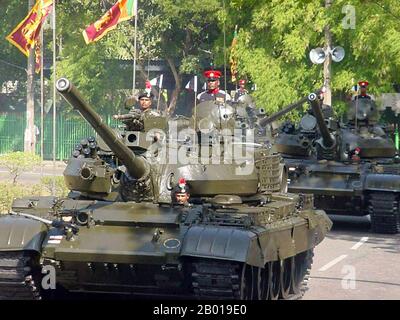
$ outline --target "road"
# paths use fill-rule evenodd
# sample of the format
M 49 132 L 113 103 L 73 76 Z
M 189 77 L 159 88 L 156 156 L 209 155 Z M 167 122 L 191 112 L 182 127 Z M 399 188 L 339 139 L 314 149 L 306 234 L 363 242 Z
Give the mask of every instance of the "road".
M 370 233 L 368 217 L 332 217 L 334 227 L 327 237 L 315 250 L 314 261 L 311 272 L 311 278 L 309 282 L 309 289 L 304 296 L 303 300 L 324 300 L 328 299 L 337 300 L 357 300 L 370 299 L 383 300 L 400 299 L 400 235 L 385 235 Z
M 35 184 L 40 182 L 41 177 L 50 176 L 61 176 L 66 166 L 65 162 L 57 162 L 53 170 L 53 162 L 49 161 L 44 161 L 43 166 L 36 166 L 31 170 L 27 172 L 23 172 L 20 176 L 17 181 L 20 183 Z M 0 166 L 0 182 L 7 181 L 11 182 L 12 180 L 11 176 L 8 169 L 6 167 Z

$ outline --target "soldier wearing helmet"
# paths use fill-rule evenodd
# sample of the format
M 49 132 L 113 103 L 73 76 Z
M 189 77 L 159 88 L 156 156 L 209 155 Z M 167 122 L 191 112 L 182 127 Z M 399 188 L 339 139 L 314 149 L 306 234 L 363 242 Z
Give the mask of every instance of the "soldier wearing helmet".
M 198 95 L 197 98 L 199 102 L 210 101 L 214 101 L 222 103 L 232 100 L 229 94 L 219 88 L 220 84 L 221 72 L 217 70 L 208 70 L 204 72 L 204 75 L 207 80 L 207 89 L 203 92 Z

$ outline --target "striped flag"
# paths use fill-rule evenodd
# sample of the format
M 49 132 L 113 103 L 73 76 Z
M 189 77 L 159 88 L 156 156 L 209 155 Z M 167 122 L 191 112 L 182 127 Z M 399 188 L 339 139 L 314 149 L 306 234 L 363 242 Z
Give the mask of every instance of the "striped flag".
M 192 90 L 197 93 L 198 87 L 198 85 L 197 76 L 195 76 L 186 84 L 185 89 Z
M 16 46 L 24 55 L 29 56 L 30 49 L 34 47 L 37 41 L 43 23 L 49 13 L 51 12 L 53 4 L 53 0 L 38 0 L 29 12 L 28 14 L 6 38 L 9 42 Z
M 118 23 L 130 19 L 137 14 L 137 0 L 118 0 L 101 18 L 86 28 L 83 32 L 83 36 L 85 40 L 86 44 L 97 41 L 104 37 L 108 31 L 115 29 Z
M 160 89 L 162 88 L 163 80 L 163 74 L 161 74 L 161 75 L 157 77 L 150 80 L 149 82 L 151 85 L 152 86 L 156 86 Z

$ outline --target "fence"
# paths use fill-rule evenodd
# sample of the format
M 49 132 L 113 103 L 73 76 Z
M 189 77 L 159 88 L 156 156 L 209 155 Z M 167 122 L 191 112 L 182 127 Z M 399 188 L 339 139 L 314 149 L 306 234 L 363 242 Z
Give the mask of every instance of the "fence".
M 56 120 L 56 160 L 65 160 L 69 158 L 75 146 L 79 143 L 81 139 L 91 136 L 95 136 L 95 133 L 88 123 L 82 119 L 66 119 L 60 114 Z M 15 151 L 24 151 L 24 133 L 26 124 L 25 113 L 11 113 L 9 114 L 0 114 L 0 154 Z M 43 146 L 44 160 L 53 160 L 53 120 L 50 116 L 49 119 L 44 118 L 44 129 Z M 105 122 L 112 127 L 117 126 L 117 122 L 109 115 L 104 117 Z M 37 136 L 36 153 L 40 155 L 41 147 L 41 141 L 40 136 Z M 40 129 L 40 115 L 35 116 L 35 124 Z

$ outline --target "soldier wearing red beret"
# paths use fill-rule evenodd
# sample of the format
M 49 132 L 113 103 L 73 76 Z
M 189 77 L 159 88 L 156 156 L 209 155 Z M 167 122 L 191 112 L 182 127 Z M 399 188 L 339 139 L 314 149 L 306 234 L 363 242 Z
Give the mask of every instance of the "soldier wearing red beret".
M 248 92 L 245 87 L 246 81 L 247 80 L 242 79 L 240 80 L 239 81 L 239 87 L 235 92 L 234 101 L 237 102 L 241 96 L 248 94 Z
M 359 81 L 358 83 L 360 90 L 360 94 L 355 97 L 354 100 L 359 99 L 371 99 L 371 96 L 367 94 L 367 88 L 369 84 L 368 81 Z
M 207 87 L 206 91 L 203 92 L 198 95 L 197 98 L 199 102 L 210 101 L 214 101 L 222 103 L 232 100 L 231 99 L 230 95 L 224 91 L 219 88 L 220 84 L 221 72 L 217 70 L 208 70 L 204 72 L 204 75 L 207 80 Z

